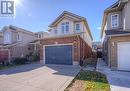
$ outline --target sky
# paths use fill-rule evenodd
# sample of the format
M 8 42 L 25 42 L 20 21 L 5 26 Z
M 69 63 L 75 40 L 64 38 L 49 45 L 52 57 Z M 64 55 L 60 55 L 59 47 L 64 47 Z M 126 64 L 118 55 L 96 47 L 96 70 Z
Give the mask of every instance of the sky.
M 6 18 L 0 17 L 0 28 L 1 28 L 7 25 L 12 25 L 23 28 L 27 30 L 35 32 L 42 31 L 47 31 L 48 29 L 49 24 L 50 24 L 64 11 L 68 11 L 84 17 L 87 19 L 89 26 L 91 32 L 93 37 L 93 41 L 100 41 L 100 36 L 102 21 L 104 10 L 118 0 L 15 0 L 16 2 L 16 12 L 15 10 L 16 15 L 15 18 Z

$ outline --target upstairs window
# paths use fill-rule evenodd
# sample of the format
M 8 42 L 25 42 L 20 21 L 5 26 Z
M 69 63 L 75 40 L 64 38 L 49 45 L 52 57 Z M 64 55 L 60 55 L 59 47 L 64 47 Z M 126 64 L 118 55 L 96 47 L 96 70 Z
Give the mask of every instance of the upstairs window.
M 69 22 L 66 22 L 66 26 L 65 24 L 66 28 L 66 33 L 69 32 Z
M 18 33 L 17 35 L 17 40 L 19 41 L 20 40 L 19 35 Z
M 54 33 L 57 34 L 57 30 L 54 30 Z
M 39 39 L 42 38 L 41 34 L 39 34 L 38 37 Z
M 5 32 L 4 35 L 4 42 L 6 43 L 10 43 L 11 41 L 11 32 Z
M 21 41 L 22 39 L 21 40 L 21 36 L 18 32 L 17 35 L 17 41 Z
M 62 33 L 68 33 L 69 31 L 69 22 L 64 22 L 66 23 L 62 23 L 61 27 L 62 29 Z
M 113 14 L 115 15 L 111 15 L 111 27 L 114 28 L 119 26 L 119 15 L 117 14 Z
M 80 24 L 76 24 L 76 29 L 75 27 L 76 31 L 78 31 L 80 30 Z
M 64 33 L 65 29 L 65 24 L 63 22 L 61 26 L 62 28 L 62 33 Z

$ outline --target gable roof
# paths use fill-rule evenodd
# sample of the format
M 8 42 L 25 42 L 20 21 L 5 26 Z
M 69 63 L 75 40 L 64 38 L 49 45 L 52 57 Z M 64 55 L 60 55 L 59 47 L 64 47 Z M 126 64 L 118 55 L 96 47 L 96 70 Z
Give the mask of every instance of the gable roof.
M 22 28 L 21 28 L 11 25 L 7 26 L 6 26 L 1 30 L 4 31 L 8 28 L 12 30 L 12 31 L 19 32 L 23 32 L 31 35 L 35 35 L 33 32 L 26 30 Z
M 124 8 L 125 4 L 129 1 L 127 0 L 118 0 L 118 1 L 106 9 L 105 9 L 103 17 L 102 23 L 101 36 L 102 39 L 103 33 L 105 30 L 104 30 L 106 23 L 108 14 L 112 12 L 120 11 Z
M 66 15 L 77 18 L 77 19 L 82 20 L 86 20 L 86 18 L 72 13 L 67 11 L 65 11 L 55 19 L 49 26 L 50 27 L 51 27 L 55 26 L 57 22 L 59 22 L 63 17 L 64 19 L 65 14 Z
M 83 21 L 85 25 L 90 36 L 93 41 L 93 38 L 91 32 L 89 28 L 89 26 L 87 22 L 86 18 L 73 13 L 66 11 L 64 11 L 61 15 L 56 18 L 49 26 L 50 28 L 56 26 L 58 22 L 59 23 L 65 16 L 70 17 L 78 21 Z M 51 31 L 50 29 L 49 31 Z

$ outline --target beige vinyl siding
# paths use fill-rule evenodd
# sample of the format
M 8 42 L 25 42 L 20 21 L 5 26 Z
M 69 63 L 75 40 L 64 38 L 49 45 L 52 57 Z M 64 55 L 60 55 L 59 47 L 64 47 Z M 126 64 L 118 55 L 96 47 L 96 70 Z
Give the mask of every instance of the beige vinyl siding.
M 34 41 L 36 38 L 35 36 L 24 33 L 21 33 L 22 42 L 26 44 L 27 43 Z
M 129 0 L 127 4 L 125 6 L 123 10 L 123 20 L 124 30 L 129 30 L 130 32 L 130 0 Z
M 15 43 L 17 42 L 17 33 L 12 31 L 12 42 Z
M 3 37 L 0 37 L 0 44 L 3 44 Z

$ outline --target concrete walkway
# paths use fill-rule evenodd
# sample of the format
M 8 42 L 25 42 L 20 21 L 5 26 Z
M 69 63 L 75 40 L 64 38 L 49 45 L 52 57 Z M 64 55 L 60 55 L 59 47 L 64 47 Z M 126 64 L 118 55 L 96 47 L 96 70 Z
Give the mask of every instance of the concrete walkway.
M 81 69 L 77 66 L 68 66 L 48 65 L 34 64 L 30 64 L 28 65 L 22 66 L 6 70 L 4 70 L 0 71 L 0 91 L 64 91 L 64 90 L 70 83 L 78 73 L 80 70 Z
M 98 58 L 97 67 L 97 71 L 101 72 L 102 73 L 106 74 L 108 80 L 111 88 L 111 91 L 130 91 L 130 72 L 115 71 L 111 71 L 107 66 L 103 60 L 99 59 Z

